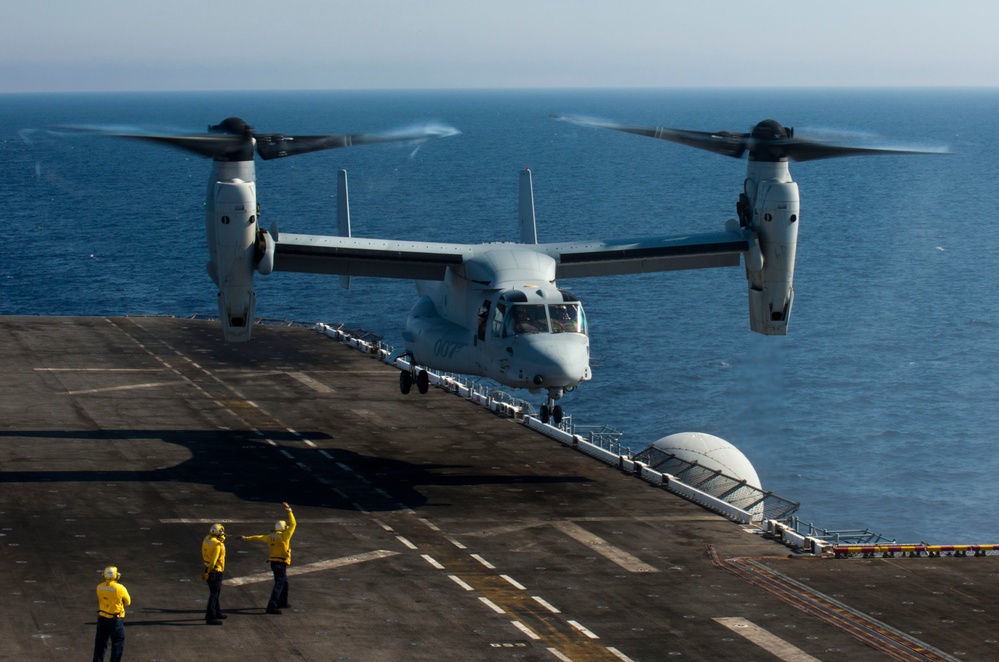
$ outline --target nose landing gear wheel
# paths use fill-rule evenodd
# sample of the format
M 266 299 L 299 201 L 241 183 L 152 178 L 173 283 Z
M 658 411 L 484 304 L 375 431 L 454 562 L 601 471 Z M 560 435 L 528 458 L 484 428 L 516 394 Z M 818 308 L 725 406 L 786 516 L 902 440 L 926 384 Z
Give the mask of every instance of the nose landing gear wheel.
M 550 417 L 550 412 L 549 408 L 547 404 L 540 406 L 540 411 L 539 413 L 540 419 L 543 424 L 548 424 Z
M 428 393 L 429 387 L 429 376 L 426 370 L 421 370 L 416 377 L 416 382 L 419 393 L 424 394 Z
M 409 393 L 411 389 L 413 381 L 411 374 L 407 371 L 403 370 L 405 371 L 400 371 L 400 389 L 401 393 L 405 395 Z

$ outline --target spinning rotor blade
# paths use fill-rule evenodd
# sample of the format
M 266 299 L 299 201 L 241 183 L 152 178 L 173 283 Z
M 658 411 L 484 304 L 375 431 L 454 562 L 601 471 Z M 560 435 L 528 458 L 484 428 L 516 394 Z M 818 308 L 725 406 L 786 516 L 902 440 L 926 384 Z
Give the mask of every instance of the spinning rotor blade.
M 611 129 L 620 131 L 669 141 L 737 158 L 741 157 L 746 149 L 746 140 L 750 134 L 735 134 L 727 132 L 714 133 L 690 131 L 656 127 L 648 127 L 580 117 L 576 116 L 552 115 L 554 119 L 582 126 Z
M 147 133 L 130 130 L 123 131 L 112 128 L 81 126 L 65 126 L 60 128 L 76 131 L 95 133 L 164 144 L 203 156 L 222 161 L 252 161 L 254 150 L 265 160 L 336 148 L 396 141 L 416 141 L 459 134 L 458 130 L 445 126 L 424 126 L 387 132 L 314 136 L 294 136 L 277 133 L 256 134 L 251 126 L 241 119 L 233 117 L 209 128 L 207 133 L 199 133 L 172 135 Z
M 423 127 L 410 129 L 377 133 L 329 135 L 325 136 L 289 136 L 282 134 L 255 134 L 257 153 L 265 160 L 336 148 L 387 142 L 423 140 L 434 137 L 444 137 L 457 134 L 458 131 L 449 127 Z
M 939 154 L 944 152 L 935 151 L 911 150 L 884 148 L 870 148 L 852 147 L 828 144 L 802 139 L 797 139 L 784 144 L 778 144 L 774 147 L 768 148 L 774 152 L 781 151 L 789 158 L 794 161 L 801 162 L 826 158 L 831 158 L 849 156 L 878 155 L 907 154 Z
M 175 136 L 167 135 L 119 134 L 112 134 L 121 137 L 165 144 L 206 157 L 228 160 L 243 160 L 238 158 L 240 154 L 246 152 L 246 140 L 238 136 L 214 135 L 179 135 Z M 251 145 L 249 158 L 253 158 Z
M 197 134 L 183 134 L 179 135 L 147 133 L 137 129 L 83 125 L 62 125 L 56 128 L 63 131 L 95 134 L 139 140 L 169 145 L 202 156 L 234 160 L 247 145 L 246 139 L 242 136 L 213 133 Z M 250 155 L 252 159 L 252 143 L 250 143 Z
M 804 161 L 847 156 L 894 154 L 936 154 L 942 152 L 934 151 L 852 147 L 837 145 L 811 140 L 794 138 L 794 129 L 784 127 L 774 120 L 765 120 L 757 124 L 750 133 L 716 132 L 700 132 L 658 127 L 637 126 L 573 116 L 553 115 L 555 119 L 583 126 L 606 128 L 669 141 L 728 156 L 739 158 L 747 152 L 750 160 L 771 162 L 785 160 Z

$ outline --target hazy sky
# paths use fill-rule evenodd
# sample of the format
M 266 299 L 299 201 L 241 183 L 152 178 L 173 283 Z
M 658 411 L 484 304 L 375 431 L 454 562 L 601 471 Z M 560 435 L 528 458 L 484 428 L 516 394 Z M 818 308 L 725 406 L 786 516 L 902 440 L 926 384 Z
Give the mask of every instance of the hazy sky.
M 304 0 L 221 2 L 214 0 L 32 0 L 0 0 L 0 92 L 107 90 L 235 90 L 366 88 L 899 86 L 999 86 L 999 4 L 993 0 L 840 0 L 784 2 L 631 0 L 429 0 Z

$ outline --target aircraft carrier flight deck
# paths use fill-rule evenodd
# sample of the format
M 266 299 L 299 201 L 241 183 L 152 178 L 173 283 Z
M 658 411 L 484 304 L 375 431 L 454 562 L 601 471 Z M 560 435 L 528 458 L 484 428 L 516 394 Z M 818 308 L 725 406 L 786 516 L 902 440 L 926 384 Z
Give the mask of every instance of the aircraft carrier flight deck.
M 224 344 L 217 322 L 157 317 L 1 317 L 0 536 L 4 615 L 0 622 L 0 660 L 79 660 L 91 657 L 97 613 L 95 590 L 105 565 L 117 565 L 133 601 L 125 619 L 127 660 L 249 659 L 263 655 L 276 660 L 634 660 L 999 660 L 998 557 L 824 558 L 796 552 L 779 542 L 601 462 L 442 389 L 401 395 L 397 369 L 309 329 L 291 326 L 257 326 L 250 343 Z M 272 582 L 265 545 L 237 540 L 237 536 L 266 533 L 283 514 L 281 502 L 291 503 L 299 524 L 292 541 L 289 607 L 278 616 L 264 613 Z M 225 524 L 228 552 L 220 607 L 229 616 L 222 627 L 204 624 L 208 591 L 202 578 L 201 541 L 214 522 Z

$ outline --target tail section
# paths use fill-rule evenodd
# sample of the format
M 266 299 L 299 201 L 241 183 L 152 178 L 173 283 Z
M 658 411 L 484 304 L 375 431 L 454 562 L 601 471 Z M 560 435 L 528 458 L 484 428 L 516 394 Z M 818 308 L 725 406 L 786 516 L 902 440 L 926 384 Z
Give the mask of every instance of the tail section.
M 338 173 L 338 183 L 337 200 L 338 204 L 337 213 L 337 218 L 338 236 L 343 237 L 351 237 L 349 206 L 347 175 L 346 170 L 340 170 Z M 339 282 L 342 289 L 350 289 L 350 275 L 339 275 Z
M 519 187 L 519 220 L 520 242 L 526 244 L 538 244 L 537 236 L 533 194 L 532 176 L 529 168 L 525 168 L 520 174 Z

